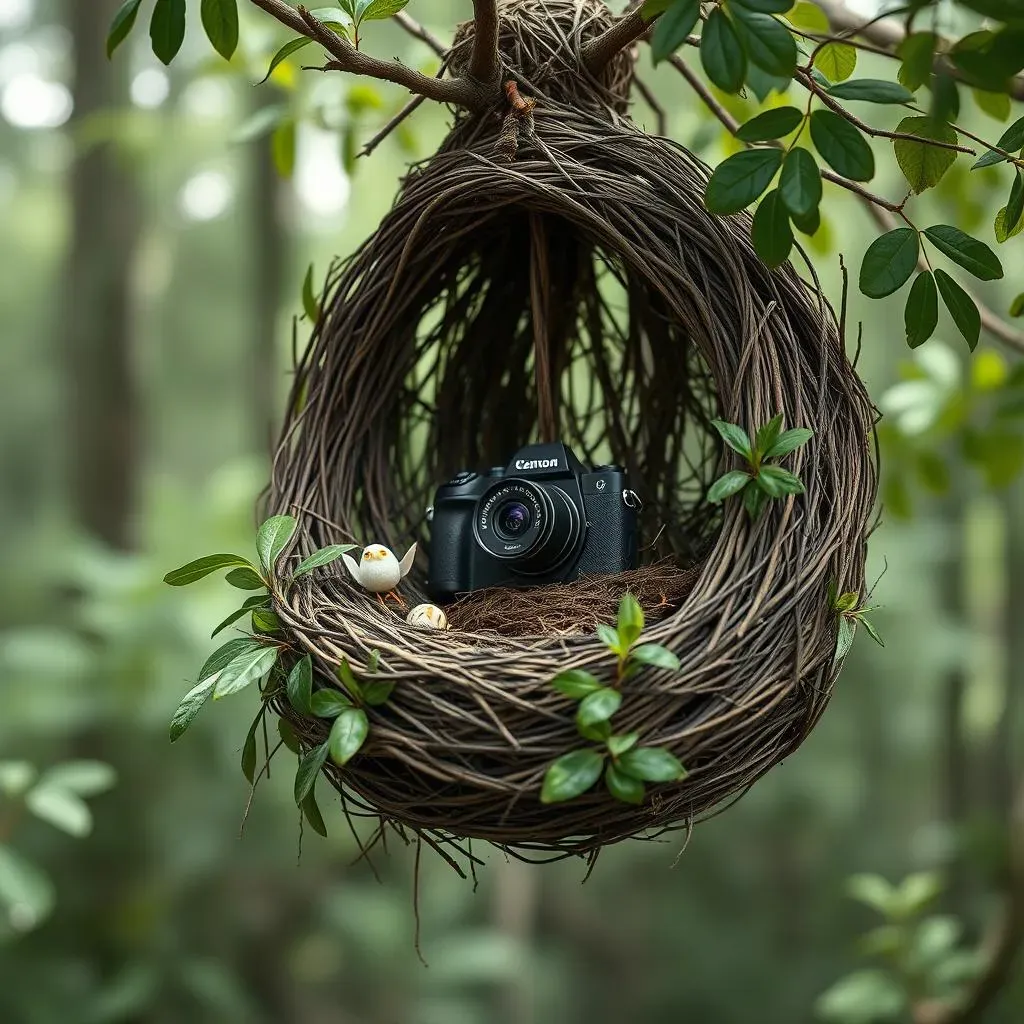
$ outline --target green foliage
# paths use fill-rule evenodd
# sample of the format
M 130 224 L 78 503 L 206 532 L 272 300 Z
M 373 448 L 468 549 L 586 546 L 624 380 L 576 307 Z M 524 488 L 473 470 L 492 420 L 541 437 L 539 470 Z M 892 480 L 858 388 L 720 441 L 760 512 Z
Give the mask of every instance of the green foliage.
M 226 60 L 231 60 L 237 47 L 239 36 L 239 22 L 237 0 L 201 0 L 201 19 L 208 38 L 216 51 Z
M 705 72 L 714 85 L 728 93 L 738 92 L 742 88 L 747 72 L 747 59 L 746 54 L 732 21 L 721 7 L 714 7 L 703 25 L 700 42 L 700 57 Z
M 743 209 L 760 196 L 775 177 L 783 162 L 783 154 L 781 150 L 773 148 L 747 150 L 730 157 L 716 167 L 708 183 L 705 194 L 705 203 L 710 211 L 721 214 L 735 213 Z
M 972 351 L 978 346 L 981 324 L 980 313 L 974 300 L 959 284 L 943 270 L 936 268 L 935 275 L 939 293 L 956 326 Z
M 885 80 L 869 79 L 859 79 L 846 81 L 828 88 L 827 92 L 834 98 L 884 104 L 905 104 L 913 101 L 914 97 L 913 92 L 900 84 Z
M 865 254 L 861 267 L 859 285 L 861 292 L 873 298 L 880 298 L 893 293 L 905 284 L 913 274 L 917 266 L 920 248 L 918 232 L 911 227 L 894 229 L 874 240 Z
M 730 471 L 714 482 L 708 491 L 707 500 L 713 503 L 719 503 L 732 496 L 742 493 L 745 508 L 753 521 L 759 517 L 767 500 L 804 493 L 804 485 L 796 475 L 780 466 L 769 464 L 764 460 L 784 457 L 806 444 L 813 436 L 813 431 L 806 428 L 794 428 L 782 432 L 783 417 L 780 413 L 756 432 L 753 445 L 748 435 L 739 425 L 713 419 L 712 424 L 729 447 L 744 458 L 748 465 L 747 469 Z
M 700 0 L 674 0 L 656 24 L 651 37 L 651 50 L 655 63 L 662 61 L 683 44 L 696 25 L 700 15 Z
M 875 168 L 874 154 L 864 137 L 856 127 L 843 117 L 831 110 L 819 109 L 812 112 L 809 123 L 811 138 L 819 154 L 837 173 L 853 181 L 868 181 L 874 176 Z
M 828 587 L 829 602 L 833 610 L 838 613 L 838 628 L 836 648 L 834 654 L 834 660 L 839 661 L 845 658 L 852 646 L 858 625 L 863 625 L 866 631 L 880 646 L 884 646 L 883 640 L 866 615 L 875 609 L 869 606 L 860 607 L 860 596 L 856 591 L 838 593 L 834 580 Z
M 931 337 L 938 323 L 938 294 L 934 275 L 929 271 L 921 271 L 915 279 L 908 296 L 905 308 L 905 327 L 908 346 L 912 349 L 917 348 Z
M 164 65 L 169 65 L 177 55 L 184 40 L 186 7 L 185 0 L 156 0 L 150 25 L 150 35 L 153 53 Z
M 106 50 L 108 58 L 112 57 L 113 53 L 133 29 L 141 2 L 141 0 L 126 0 L 116 13 L 111 25 L 107 41 Z
M 368 737 L 369 723 L 366 712 L 359 708 L 350 708 L 343 711 L 335 720 L 329 735 L 328 744 L 331 759 L 337 766 L 344 766 L 359 752 Z
M 269 573 L 273 573 L 277 562 L 281 554 L 294 534 L 298 524 L 294 517 L 283 515 L 268 518 L 259 528 L 257 535 L 257 549 L 263 568 Z
M 752 240 L 759 257 L 769 268 L 776 268 L 786 261 L 792 249 L 794 238 L 789 218 L 789 213 L 783 200 L 780 190 L 772 190 L 763 197 L 754 214 L 751 231 Z

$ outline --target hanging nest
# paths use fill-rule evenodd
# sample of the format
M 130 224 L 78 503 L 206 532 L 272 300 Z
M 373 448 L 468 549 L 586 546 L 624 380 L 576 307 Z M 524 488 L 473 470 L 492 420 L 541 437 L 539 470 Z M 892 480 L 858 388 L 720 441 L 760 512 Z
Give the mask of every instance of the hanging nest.
M 571 56 L 610 18 L 603 4 L 528 0 L 502 8 L 501 56 L 538 105 L 518 126 L 515 160 L 508 160 L 508 108 L 460 119 L 436 156 L 412 170 L 379 230 L 329 279 L 324 312 L 299 366 L 266 509 L 299 517 L 300 529 L 279 571 L 326 544 L 384 542 L 399 553 L 418 540 L 418 563 L 401 590 L 411 604 L 422 600 L 430 537 L 424 513 L 436 487 L 458 469 L 503 465 L 522 444 L 557 436 L 588 461 L 621 463 L 643 501 L 644 568 L 626 576 L 519 593 L 469 595 L 450 609 L 454 628 L 445 633 L 409 626 L 331 567 L 301 580 L 274 606 L 295 649 L 312 654 L 318 686 L 339 687 L 336 670 L 344 658 L 357 670 L 378 650 L 380 678 L 397 684 L 388 703 L 368 709 L 371 730 L 364 749 L 343 768 L 325 766 L 347 816 L 366 815 L 441 847 L 481 838 L 519 855 L 589 853 L 620 839 L 687 826 L 738 794 L 799 746 L 822 713 L 836 677 L 837 616 L 827 591 L 863 591 L 865 544 L 875 493 L 872 407 L 843 350 L 841 325 L 823 298 L 788 266 L 769 272 L 754 254 L 748 216 L 712 217 L 702 203 L 708 169 L 688 151 L 641 131 L 622 115 L 632 63 L 624 56 L 597 82 L 576 69 Z M 574 722 L 575 703 L 552 689 L 551 678 L 567 668 L 585 668 L 606 681 L 614 677 L 614 660 L 593 633 L 596 618 L 610 622 L 625 590 L 639 594 L 649 614 L 645 639 L 668 647 L 681 660 L 680 672 L 650 668 L 625 683 L 614 730 L 671 750 L 689 770 L 684 782 L 652 786 L 640 807 L 615 801 L 601 786 L 566 804 L 543 805 L 538 798 L 545 772 L 556 758 L 583 745 Z M 802 496 L 772 502 L 755 524 L 735 499 L 714 507 L 705 501 L 709 482 L 738 463 L 709 426 L 715 416 L 753 430 L 782 411 L 786 425 L 811 427 L 814 439 L 786 462 L 807 486 Z M 309 749 L 326 741 L 330 723 L 301 716 L 278 695 L 271 700 Z

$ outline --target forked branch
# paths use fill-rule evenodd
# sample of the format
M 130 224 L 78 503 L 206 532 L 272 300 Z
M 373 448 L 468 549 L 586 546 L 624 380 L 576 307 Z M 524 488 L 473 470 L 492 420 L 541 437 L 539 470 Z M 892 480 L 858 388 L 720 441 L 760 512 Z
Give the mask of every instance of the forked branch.
M 603 33 L 583 46 L 581 54 L 583 66 L 593 75 L 597 75 L 622 50 L 626 49 L 647 33 L 658 15 L 646 20 L 641 14 L 642 4 L 636 3 Z
M 498 45 L 499 22 L 497 7 L 497 0 L 474 0 L 474 36 L 472 52 L 469 65 L 469 74 L 478 82 L 488 84 L 497 84 L 500 76 Z

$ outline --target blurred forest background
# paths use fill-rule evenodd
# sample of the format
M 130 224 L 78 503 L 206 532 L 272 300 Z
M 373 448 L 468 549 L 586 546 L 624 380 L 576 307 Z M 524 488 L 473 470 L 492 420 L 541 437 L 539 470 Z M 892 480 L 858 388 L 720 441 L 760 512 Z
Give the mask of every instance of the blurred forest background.
M 1005 897 L 1009 810 L 1020 760 L 1024 682 L 1024 443 L 1020 363 L 987 338 L 971 363 L 950 324 L 910 359 L 896 305 L 851 295 L 851 319 L 864 321 L 860 370 L 884 412 L 885 516 L 870 549 L 882 650 L 859 635 L 828 714 L 803 748 L 724 814 L 698 826 L 689 843 L 628 843 L 605 851 L 585 887 L 581 863 L 531 868 L 490 853 L 477 890 L 425 855 L 419 897 L 424 968 L 414 948 L 412 852 L 393 847 L 372 872 L 322 793 L 331 838 L 306 835 L 299 858 L 299 823 L 286 770 L 261 789 L 240 840 L 248 787 L 237 765 L 251 710 L 243 699 L 212 708 L 173 750 L 166 725 L 195 668 L 212 648 L 209 625 L 234 606 L 228 589 L 210 581 L 184 596 L 159 582 L 167 570 L 205 552 L 252 549 L 254 502 L 267 477 L 270 440 L 286 390 L 302 281 L 311 262 L 318 280 L 374 228 L 409 161 L 429 154 L 445 132 L 446 112 L 429 103 L 366 161 L 353 154 L 405 101 L 401 91 L 282 65 L 268 84 L 255 88 L 285 34 L 244 4 L 242 47 L 230 66 L 215 58 L 191 21 L 186 56 L 168 71 L 154 59 L 141 32 L 109 63 L 103 48 L 116 0 L 0 0 L 0 423 L 0 544 L 0 1020 L 5 1024 L 175 1024 L 179 1022 L 331 1024 L 634 1024 L 908 1020 L 908 1000 L 949 991 L 978 969 L 977 949 Z M 876 231 L 852 198 L 835 196 L 810 249 L 831 298 L 839 300 L 839 244 L 854 267 Z M 668 112 L 670 134 L 713 161 L 731 144 L 672 68 L 642 72 Z M 988 224 L 1003 194 L 957 165 L 924 202 Z M 433 53 L 389 22 L 366 29 L 372 51 L 435 68 Z M 1010 280 L 983 286 L 993 308 L 1008 308 L 1024 248 L 1021 237 L 1000 248 Z M 469 3 L 435 0 L 410 10 L 445 39 Z M 1018 976 L 983 1019 L 998 1024 L 1024 1020 L 1024 982 Z M 960 116 L 992 137 L 1003 128 L 973 102 Z M 879 145 L 880 191 L 899 180 L 891 150 Z M 633 116 L 653 130 L 652 113 L 639 102 Z

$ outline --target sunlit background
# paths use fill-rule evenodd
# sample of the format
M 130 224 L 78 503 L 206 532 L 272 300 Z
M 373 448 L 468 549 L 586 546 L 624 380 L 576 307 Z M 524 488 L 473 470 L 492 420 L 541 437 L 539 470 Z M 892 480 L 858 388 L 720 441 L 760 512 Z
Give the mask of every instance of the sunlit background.
M 212 645 L 209 628 L 237 603 L 215 579 L 182 593 L 160 583 L 165 571 L 204 552 L 252 549 L 254 501 L 267 480 L 269 447 L 288 382 L 293 346 L 305 344 L 300 287 L 310 264 L 316 281 L 374 229 L 410 161 L 428 156 L 445 132 L 447 113 L 428 103 L 368 159 L 353 155 L 405 101 L 400 90 L 284 66 L 256 88 L 285 33 L 244 4 L 241 48 L 230 66 L 214 56 L 192 17 L 184 55 L 168 70 L 151 54 L 141 28 L 109 63 L 103 45 L 116 0 L 0 0 L 0 366 L 2 595 L 0 599 L 0 1021 L 4 1024 L 231 1024 L 659 1024 L 906 1020 L 904 994 L 860 940 L 884 919 L 846 892 L 850 875 L 872 873 L 893 882 L 923 871 L 905 892 L 921 986 L 954 986 L 970 977 L 1006 878 L 1005 818 L 1019 758 L 1024 667 L 1024 443 L 1019 420 L 995 424 L 990 408 L 1012 383 L 1013 359 L 987 339 L 973 369 L 948 322 L 911 367 L 899 305 L 851 296 L 851 324 L 864 323 L 860 369 L 889 423 L 884 439 L 886 515 L 870 546 L 875 618 L 885 649 L 859 634 L 827 715 L 803 748 L 722 815 L 663 843 L 627 843 L 605 851 L 585 886 L 582 863 L 529 867 L 489 853 L 477 887 L 425 853 L 418 894 L 419 960 L 411 852 L 394 843 L 365 864 L 328 793 L 320 793 L 331 837 L 302 836 L 286 769 L 261 786 L 240 839 L 249 788 L 237 765 L 255 697 L 212 707 L 175 748 L 167 742 L 167 721 Z M 826 222 L 808 249 L 832 300 L 840 298 L 839 249 L 854 269 L 876 230 L 853 199 L 826 192 Z M 668 111 L 670 134 L 714 162 L 730 151 L 723 133 L 673 69 L 652 69 L 645 54 L 640 71 Z M 958 164 L 926 202 L 987 225 L 1000 204 L 997 168 L 971 177 Z M 366 29 L 367 49 L 434 71 L 435 54 L 388 22 Z M 21 798 L 35 773 L 82 760 L 68 784 L 75 798 L 24 813 Z M 409 11 L 444 39 L 470 10 L 468 0 L 414 0 Z M 1018 979 L 984 1020 L 999 1024 L 1024 1020 L 1024 985 Z M 879 144 L 879 191 L 902 194 L 892 153 Z M 961 118 L 990 137 L 1003 129 L 971 100 Z M 991 306 L 1004 311 L 1018 288 L 1012 280 L 983 286 Z M 1020 238 L 999 251 L 1006 267 L 1021 266 Z M 633 116 L 653 130 L 653 113 L 639 101 Z M 926 908 L 933 880 L 944 888 Z

